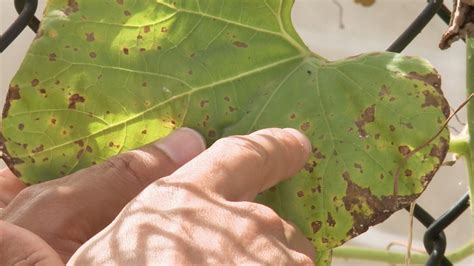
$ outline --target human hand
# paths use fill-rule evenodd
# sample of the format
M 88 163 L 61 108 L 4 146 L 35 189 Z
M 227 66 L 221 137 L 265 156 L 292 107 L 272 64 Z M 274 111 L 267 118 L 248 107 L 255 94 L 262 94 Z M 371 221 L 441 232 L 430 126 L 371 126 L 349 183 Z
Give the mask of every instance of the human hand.
M 0 171 L 0 204 L 7 205 L 0 213 L 0 228 L 0 261 L 8 265 L 21 261 L 27 261 L 31 264 L 42 263 L 46 265 L 53 265 L 52 261 L 57 261 L 58 253 L 64 262 L 86 241 L 109 224 L 127 203 L 152 182 L 171 173 L 204 150 L 205 146 L 203 139 L 195 132 L 189 129 L 179 129 L 156 143 L 148 145 L 140 149 L 116 156 L 103 163 L 77 172 L 65 177 L 25 188 L 8 169 Z
M 311 145 L 307 138 L 294 129 L 265 129 L 246 136 L 236 136 L 219 140 L 210 148 L 169 176 L 154 182 L 129 203 L 110 225 L 83 245 L 68 262 L 72 265 L 137 265 L 244 264 L 253 263 L 275 265 L 313 264 L 314 250 L 311 244 L 297 228 L 282 219 L 271 208 L 252 202 L 259 193 L 293 175 L 302 168 L 311 151 Z
M 25 188 L 26 188 L 26 185 L 21 182 L 8 168 L 2 168 L 4 169 L 0 169 L 0 209 L 6 207 L 9 203 L 19 192 Z

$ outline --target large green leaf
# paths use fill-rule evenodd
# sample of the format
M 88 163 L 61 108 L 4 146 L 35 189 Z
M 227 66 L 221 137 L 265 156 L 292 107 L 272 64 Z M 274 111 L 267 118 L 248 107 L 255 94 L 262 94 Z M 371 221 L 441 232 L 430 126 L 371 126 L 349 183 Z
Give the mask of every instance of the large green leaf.
M 271 206 L 282 216 L 296 223 L 320 251 L 332 248 L 365 231 L 371 225 L 381 222 L 395 211 L 405 206 L 422 192 L 444 158 L 449 137 L 446 131 L 402 165 L 404 156 L 434 135 L 441 127 L 449 112 L 449 107 L 441 92 L 439 76 L 429 63 L 421 59 L 392 53 L 373 53 L 331 62 L 309 51 L 294 30 L 290 18 L 292 0 L 254 0 L 240 1 L 204 0 L 119 0 L 113 1 L 49 0 L 42 26 L 9 90 L 3 116 L 3 157 L 10 168 L 27 183 L 35 183 L 59 177 L 99 162 L 118 153 L 135 148 L 169 134 L 175 128 L 185 126 L 199 130 L 210 143 L 223 136 L 246 133 L 269 127 L 292 127 L 300 129 L 311 139 L 314 151 L 305 168 L 297 176 L 261 195 L 259 200 Z M 393 194 L 396 171 L 400 170 L 398 194 Z

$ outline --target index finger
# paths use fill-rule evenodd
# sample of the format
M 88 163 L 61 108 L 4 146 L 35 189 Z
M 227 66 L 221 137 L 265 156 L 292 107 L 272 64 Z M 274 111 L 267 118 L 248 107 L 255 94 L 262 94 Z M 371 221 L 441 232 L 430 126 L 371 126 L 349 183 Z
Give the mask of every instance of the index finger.
M 254 200 L 257 194 L 271 187 L 297 173 L 304 165 L 308 158 L 311 151 L 311 143 L 303 134 L 293 128 L 281 129 L 273 128 L 258 131 L 249 135 L 228 137 L 219 140 L 207 150 L 179 169 L 170 177 L 183 182 L 188 182 L 200 188 L 220 195 L 229 200 L 244 200 L 249 201 Z

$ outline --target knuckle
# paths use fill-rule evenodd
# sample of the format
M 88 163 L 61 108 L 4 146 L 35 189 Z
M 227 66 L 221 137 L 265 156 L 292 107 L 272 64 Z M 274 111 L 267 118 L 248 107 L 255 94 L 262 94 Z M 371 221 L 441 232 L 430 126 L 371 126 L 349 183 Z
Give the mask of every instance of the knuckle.
M 139 150 L 134 150 L 123 153 L 119 155 L 106 160 L 103 165 L 105 167 L 113 170 L 117 172 L 119 176 L 124 176 L 128 178 L 131 178 L 143 185 L 148 185 L 149 182 L 147 177 L 148 175 L 147 170 L 149 167 L 149 163 L 151 159 L 148 154 Z
M 257 142 L 245 136 L 231 136 L 233 137 L 228 137 L 218 140 L 215 144 L 218 149 L 227 150 L 225 151 L 233 150 L 237 151 L 240 156 L 245 156 L 249 161 L 254 163 L 258 165 L 266 165 L 269 160 L 270 156 L 270 152 L 263 146 Z
M 36 198 L 42 193 L 42 188 L 40 191 L 39 187 L 42 184 L 35 186 L 31 186 L 26 188 L 19 192 L 15 198 L 15 201 L 26 201 L 31 199 Z
M 276 231 L 283 231 L 284 229 L 282 220 L 276 212 L 270 208 L 266 206 L 257 203 L 249 202 L 244 204 L 244 209 L 251 219 L 253 218 L 254 221 L 266 230 Z

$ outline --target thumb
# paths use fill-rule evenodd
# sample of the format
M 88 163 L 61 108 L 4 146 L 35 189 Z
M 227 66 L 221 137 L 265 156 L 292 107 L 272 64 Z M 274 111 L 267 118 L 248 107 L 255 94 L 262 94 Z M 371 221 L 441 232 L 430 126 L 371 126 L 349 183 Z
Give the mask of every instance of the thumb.
M 197 132 L 188 128 L 182 128 L 175 131 L 168 136 L 154 143 L 149 144 L 138 149 L 124 153 L 109 159 L 103 163 L 93 167 L 85 169 L 67 177 L 63 181 L 63 186 L 72 189 L 77 197 L 74 202 L 80 201 L 85 210 L 84 214 L 97 219 L 91 223 L 100 226 L 96 229 L 100 230 L 113 220 L 120 210 L 131 200 L 151 183 L 162 177 L 167 176 L 202 152 L 205 148 L 205 141 Z
M 192 129 L 186 128 L 180 128 L 171 133 L 169 136 L 135 150 L 129 151 L 111 158 L 98 166 L 83 170 L 85 173 L 78 172 L 77 175 L 89 175 L 100 178 L 110 186 L 117 185 L 120 192 L 130 192 L 134 186 L 138 189 L 137 193 L 159 178 L 169 175 L 186 163 L 205 150 L 205 142 L 201 135 Z

